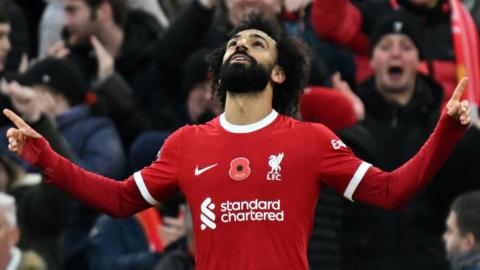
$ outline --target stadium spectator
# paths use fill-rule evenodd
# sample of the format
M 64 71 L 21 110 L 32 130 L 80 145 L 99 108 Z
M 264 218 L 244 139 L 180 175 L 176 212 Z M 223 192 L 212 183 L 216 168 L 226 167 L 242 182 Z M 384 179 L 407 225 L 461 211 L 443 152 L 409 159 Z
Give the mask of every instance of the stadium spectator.
M 44 262 L 38 255 L 32 252 L 22 252 L 16 245 L 20 236 L 20 230 L 17 225 L 15 198 L 0 191 L 0 268 L 10 270 L 43 270 L 47 269 Z
M 162 259 L 165 251 L 169 249 L 175 249 L 177 245 L 181 245 L 181 238 L 185 236 L 185 229 L 183 216 L 177 218 L 161 216 L 160 209 L 152 207 L 134 215 L 134 216 L 122 219 L 118 219 L 106 216 L 101 216 L 93 228 L 90 236 L 89 253 L 90 269 L 94 270 L 123 269 L 153 269 L 160 259 Z
M 125 81 L 131 89 L 131 93 L 125 96 L 142 109 L 142 121 L 149 120 L 136 134 L 129 136 L 127 144 L 131 142 L 138 133 L 147 130 L 150 124 L 159 129 L 175 128 L 184 123 L 183 115 L 175 105 L 177 104 L 175 98 L 176 92 L 169 91 L 162 80 L 164 73 L 152 58 L 156 43 L 162 32 L 162 28 L 156 19 L 150 14 L 140 10 L 128 10 L 125 1 L 119 0 L 64 0 L 65 18 L 64 25 L 67 35 L 66 42 L 67 48 L 60 43 L 52 47 L 50 54 L 62 57 L 66 55 L 86 74 L 90 82 L 94 82 L 95 86 L 101 85 L 109 77 L 102 72 L 117 72 Z M 112 99 L 111 95 L 106 95 L 108 98 L 109 108 L 112 112 L 112 119 L 121 127 L 126 125 L 121 122 L 128 119 L 127 123 L 134 123 L 138 118 L 131 119 L 129 106 Z M 105 50 L 99 57 L 98 45 L 93 42 L 92 35 Z M 122 115 L 129 117 L 121 119 L 113 113 L 124 110 Z M 111 57 L 110 62 L 102 62 L 105 53 Z M 121 130 L 127 132 L 127 126 Z
M 361 85 L 357 92 L 360 98 L 364 102 L 366 115 L 364 121 L 349 130 L 343 130 L 339 133 L 344 141 L 351 146 L 356 154 L 371 156 L 366 159 L 384 170 L 392 170 L 410 159 L 427 140 L 441 114 L 443 90 L 437 83 L 417 71 L 423 51 L 419 48 L 417 26 L 402 11 L 387 17 L 374 29 L 371 46 L 372 56 L 371 63 L 374 74 Z M 440 236 L 443 230 L 440 226 L 448 209 L 449 202 L 458 194 L 474 187 L 478 174 L 475 163 L 475 157 L 480 151 L 480 131 L 472 126 L 450 157 L 431 183 L 401 211 L 391 212 L 362 205 L 345 203 L 342 236 L 342 251 L 343 269 L 419 269 L 447 269 L 448 265 L 445 258 Z M 458 174 L 462 175 L 461 180 L 451 181 Z M 370 142 L 369 146 L 353 147 Z M 365 139 L 364 130 L 370 139 Z M 361 134 L 355 139 L 355 133 Z
M 31 122 L 37 122 L 44 113 L 53 120 L 56 127 L 70 147 L 72 155 L 71 160 L 82 167 L 95 172 L 113 177 L 122 177 L 126 172 L 125 154 L 115 127 L 111 121 L 105 118 L 93 116 L 85 102 L 85 95 L 89 87 L 76 67 L 66 60 L 47 58 L 34 65 L 25 73 L 16 78 L 18 82 L 12 82 L 8 87 L 15 109 Z M 66 227 L 63 249 L 66 268 L 71 269 L 83 269 L 86 264 L 84 260 L 88 239 L 88 234 L 98 215 L 96 211 L 83 205 L 76 203 L 73 207 L 72 213 Z
M 478 240 L 480 236 L 480 218 L 478 214 L 480 211 L 480 191 L 472 191 L 467 193 L 463 194 L 456 198 L 452 204 L 446 223 L 446 229 L 443 236 L 448 259 L 450 260 L 452 270 L 476 270 L 480 269 L 480 248 Z
M 419 45 L 425 49 L 422 64 L 419 68 L 422 72 L 427 74 L 433 79 L 439 82 L 445 92 L 444 101 L 448 100 L 459 78 L 466 74 L 471 79 L 465 97 L 478 105 L 480 98 L 480 48 L 478 42 L 478 28 L 469 13 L 459 0 L 403 0 L 381 1 L 365 1 L 356 5 L 347 0 L 316 0 L 313 5 L 312 16 L 312 24 L 316 32 L 320 37 L 330 40 L 343 47 L 350 48 L 356 53 L 357 73 L 357 81 L 361 82 L 370 76 L 371 70 L 369 63 L 369 44 L 372 40 L 373 30 L 386 14 L 399 10 L 408 12 L 420 22 L 422 26 L 420 30 L 422 34 L 418 37 Z

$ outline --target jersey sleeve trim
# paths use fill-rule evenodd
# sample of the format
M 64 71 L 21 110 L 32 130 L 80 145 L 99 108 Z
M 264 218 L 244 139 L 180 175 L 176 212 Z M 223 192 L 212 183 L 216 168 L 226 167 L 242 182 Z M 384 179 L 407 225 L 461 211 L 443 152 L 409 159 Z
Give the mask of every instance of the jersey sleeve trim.
M 142 196 L 149 204 L 153 205 L 157 205 L 161 202 L 158 201 L 151 195 L 146 186 L 140 171 L 138 171 L 133 174 L 134 180 Z
M 371 164 L 364 161 L 360 165 L 351 179 L 344 193 L 344 197 L 353 202 L 353 195 L 368 169 L 371 167 Z

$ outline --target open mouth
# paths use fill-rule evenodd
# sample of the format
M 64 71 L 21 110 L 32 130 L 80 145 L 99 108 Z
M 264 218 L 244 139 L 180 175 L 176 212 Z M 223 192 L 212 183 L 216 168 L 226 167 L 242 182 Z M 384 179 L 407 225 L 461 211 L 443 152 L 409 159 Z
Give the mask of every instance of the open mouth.
M 404 72 L 404 68 L 400 66 L 391 66 L 390 68 L 389 66 L 388 73 L 389 75 L 394 78 L 398 78 L 401 77 Z
M 230 59 L 229 63 L 251 63 L 252 61 L 249 56 L 248 56 L 244 54 L 234 54 Z

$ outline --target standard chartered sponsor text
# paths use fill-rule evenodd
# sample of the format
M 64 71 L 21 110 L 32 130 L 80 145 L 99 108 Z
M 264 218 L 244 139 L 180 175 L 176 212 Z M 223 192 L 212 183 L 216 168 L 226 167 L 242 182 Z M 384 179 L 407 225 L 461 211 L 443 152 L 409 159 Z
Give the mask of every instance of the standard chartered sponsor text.
M 284 221 L 284 212 L 281 207 L 281 201 L 277 200 L 271 201 L 255 199 L 250 201 L 228 201 L 221 203 L 220 207 L 221 215 L 221 221 L 225 223 L 233 222 L 256 221 Z

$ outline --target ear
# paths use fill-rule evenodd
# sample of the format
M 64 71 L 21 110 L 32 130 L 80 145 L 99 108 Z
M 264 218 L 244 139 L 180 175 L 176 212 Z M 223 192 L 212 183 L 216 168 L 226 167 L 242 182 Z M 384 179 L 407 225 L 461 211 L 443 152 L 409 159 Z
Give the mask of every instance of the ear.
M 276 83 L 279 84 L 283 83 L 284 82 L 286 78 L 284 70 L 281 66 L 277 65 L 275 65 L 272 71 L 271 76 L 271 80 Z
M 463 242 L 464 244 L 464 248 L 469 251 L 473 250 L 475 247 L 477 243 L 475 237 L 472 233 L 467 233 L 465 237 Z

